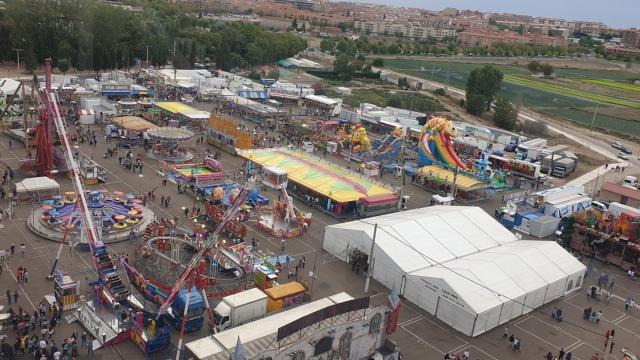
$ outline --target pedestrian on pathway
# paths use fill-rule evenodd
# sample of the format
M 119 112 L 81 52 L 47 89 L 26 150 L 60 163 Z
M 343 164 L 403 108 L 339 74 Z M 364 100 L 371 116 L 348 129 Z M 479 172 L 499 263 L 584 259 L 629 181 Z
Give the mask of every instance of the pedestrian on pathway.
M 18 290 L 14 290 L 13 296 L 14 300 L 14 304 L 17 304 L 19 296 L 19 295 L 17 291 Z
M 558 360 L 563 360 L 565 355 L 565 352 L 563 348 L 561 348 L 558 355 Z
M 24 284 L 28 284 L 28 276 L 29 274 L 26 268 L 24 268 L 23 273 L 23 278 Z
M 6 292 L 8 303 L 8 305 L 11 305 L 12 303 L 12 299 L 10 290 L 7 290 Z
M 23 243 L 20 244 L 20 249 L 21 257 L 24 257 L 25 255 L 25 253 L 26 245 Z
M 15 251 L 16 248 L 15 243 L 12 243 L 10 247 L 10 251 L 12 256 L 14 255 Z
M 625 302 L 625 312 L 628 311 L 630 304 L 630 300 L 632 299 L 628 298 L 627 298 Z
M 504 333 L 502 339 L 505 340 L 508 338 L 509 334 L 509 328 L 510 327 L 506 326 L 504 328 Z
M 464 351 L 463 356 L 463 360 L 469 360 L 470 353 L 468 349 Z
M 573 356 L 571 351 L 569 351 L 566 355 L 565 360 L 572 360 L 572 356 Z
M 185 219 L 187 217 L 189 213 L 189 209 L 185 207 L 184 210 L 184 215 Z
M 281 251 L 284 252 L 285 250 L 285 239 L 282 239 L 281 242 Z
M 87 353 L 88 355 L 92 355 L 94 354 L 93 347 L 93 338 L 91 337 L 89 337 L 87 344 Z

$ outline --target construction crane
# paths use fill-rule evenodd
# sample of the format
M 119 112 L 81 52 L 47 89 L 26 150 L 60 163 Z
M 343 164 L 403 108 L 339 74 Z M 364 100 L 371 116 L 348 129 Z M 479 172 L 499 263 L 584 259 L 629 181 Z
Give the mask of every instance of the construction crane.
M 125 301 L 129 295 L 129 291 L 120 278 L 115 265 L 111 259 L 107 249 L 96 230 L 91 213 L 87 205 L 84 188 L 79 176 L 79 169 L 68 139 L 64 121 L 59 108 L 57 94 L 51 90 L 51 59 L 47 58 L 45 62 L 45 88 L 40 91 L 44 109 L 40 116 L 40 122 L 36 131 L 36 136 L 38 147 L 35 165 L 37 169 L 51 176 L 53 169 L 53 129 L 55 128 L 60 142 L 75 192 L 78 196 L 76 205 L 80 210 L 82 220 L 80 231 L 85 235 L 91 250 L 93 262 L 99 277 L 99 282 L 108 292 L 111 297 L 118 302 Z M 41 150 L 40 145 L 45 147 Z

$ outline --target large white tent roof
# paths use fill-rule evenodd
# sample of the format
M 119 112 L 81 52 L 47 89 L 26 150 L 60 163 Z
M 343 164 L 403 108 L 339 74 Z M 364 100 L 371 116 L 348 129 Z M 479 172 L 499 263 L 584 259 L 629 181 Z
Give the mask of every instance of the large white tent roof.
M 502 246 L 411 273 L 412 276 L 441 279 L 457 293 L 464 300 L 467 305 L 477 313 L 481 313 L 505 302 L 524 296 L 528 293 L 564 279 L 569 275 L 583 270 L 584 266 L 555 242 L 532 240 L 520 240 Z
M 374 224 L 378 224 L 378 230 L 376 236 L 376 245 L 392 259 L 397 259 L 396 264 L 405 272 L 410 272 L 492 248 L 517 240 L 516 236 L 494 220 L 480 208 L 474 207 L 448 206 L 434 206 L 406 211 L 330 226 L 332 228 L 364 231 L 369 237 L 373 236 Z

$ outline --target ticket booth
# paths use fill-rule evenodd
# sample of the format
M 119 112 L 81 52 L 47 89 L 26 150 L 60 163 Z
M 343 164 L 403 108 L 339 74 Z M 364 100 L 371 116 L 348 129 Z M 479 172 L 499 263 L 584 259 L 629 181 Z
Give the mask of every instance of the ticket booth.
M 282 189 L 287 187 L 288 180 L 288 176 L 287 172 L 279 168 L 271 166 L 262 168 L 264 173 L 262 179 L 263 184 L 274 189 Z
M 54 293 L 56 300 L 62 310 L 68 310 L 78 308 L 78 283 L 70 275 L 57 270 L 55 271 Z

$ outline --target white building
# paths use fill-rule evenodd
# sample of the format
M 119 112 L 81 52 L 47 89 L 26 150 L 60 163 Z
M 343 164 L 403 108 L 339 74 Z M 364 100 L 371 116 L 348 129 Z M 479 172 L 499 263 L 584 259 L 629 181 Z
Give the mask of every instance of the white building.
M 233 358 L 232 354 L 240 347 L 246 359 L 266 359 L 277 360 L 334 358 L 349 359 L 366 359 L 383 344 L 385 333 L 385 326 L 388 320 L 389 306 L 369 307 L 368 298 L 355 299 L 346 293 L 340 293 L 335 295 L 298 306 L 237 327 L 233 328 L 190 342 L 185 345 L 193 359 L 226 360 Z M 338 310 L 338 303 L 343 310 Z M 332 357 L 339 353 L 340 357 Z
M 421 40 L 425 40 L 429 38 L 434 38 L 438 40 L 448 37 L 456 37 L 456 30 L 447 27 L 443 27 L 433 24 L 422 24 L 415 22 L 411 22 L 401 23 L 389 21 L 354 21 L 354 30 L 365 32 L 371 34 L 384 35 L 388 35 L 392 36 L 396 35 L 400 35 L 404 37 Z
M 372 245 L 374 224 L 378 224 L 373 254 L 374 264 L 372 276 L 388 288 L 397 287 L 406 298 L 467 336 L 477 336 L 508 321 L 527 313 L 546 303 L 580 289 L 586 267 L 555 242 L 521 240 L 478 207 L 433 206 L 390 214 L 326 227 L 323 248 L 332 254 L 346 261 L 354 248 L 368 254 Z

